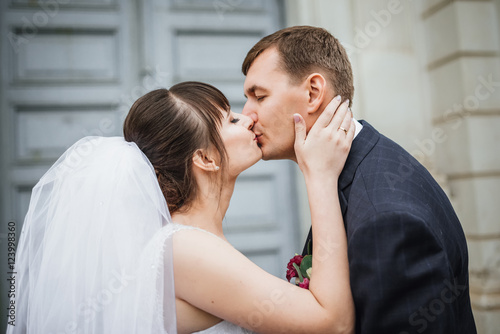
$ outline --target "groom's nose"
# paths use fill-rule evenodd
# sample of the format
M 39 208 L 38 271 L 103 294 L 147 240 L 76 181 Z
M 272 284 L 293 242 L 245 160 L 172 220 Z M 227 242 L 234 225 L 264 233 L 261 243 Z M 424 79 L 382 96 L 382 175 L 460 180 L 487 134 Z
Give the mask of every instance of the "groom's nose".
M 250 117 L 253 123 L 257 123 L 258 121 L 258 117 L 257 113 L 254 108 L 251 107 L 251 101 L 247 100 L 242 111 L 242 114 L 246 116 Z
M 254 123 L 254 122 L 251 117 L 245 116 L 247 115 L 242 114 L 240 117 L 242 122 L 242 125 L 249 130 L 252 130 Z

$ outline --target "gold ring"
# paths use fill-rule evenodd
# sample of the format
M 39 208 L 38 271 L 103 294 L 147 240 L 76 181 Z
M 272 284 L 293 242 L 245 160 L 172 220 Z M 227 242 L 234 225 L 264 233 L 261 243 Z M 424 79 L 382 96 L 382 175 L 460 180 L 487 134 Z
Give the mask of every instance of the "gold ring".
M 346 131 L 348 130 L 342 127 L 339 127 L 339 130 L 341 130 L 345 132 L 346 135 L 348 131 Z

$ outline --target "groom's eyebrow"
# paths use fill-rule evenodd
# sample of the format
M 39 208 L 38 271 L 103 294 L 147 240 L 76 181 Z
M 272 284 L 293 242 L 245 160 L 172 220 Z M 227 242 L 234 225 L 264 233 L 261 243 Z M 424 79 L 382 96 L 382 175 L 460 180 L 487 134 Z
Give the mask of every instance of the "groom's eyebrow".
M 255 94 L 255 91 L 258 90 L 264 91 L 267 92 L 267 89 L 261 86 L 255 85 L 254 83 L 254 85 L 247 89 L 247 93 L 250 94 Z M 244 93 L 245 98 L 248 98 L 246 93 L 245 95 Z

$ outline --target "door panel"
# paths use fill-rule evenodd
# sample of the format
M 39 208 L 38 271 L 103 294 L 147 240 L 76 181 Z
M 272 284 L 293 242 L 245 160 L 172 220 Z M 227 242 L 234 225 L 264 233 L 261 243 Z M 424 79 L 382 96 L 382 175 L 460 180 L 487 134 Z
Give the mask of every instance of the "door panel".
M 21 84 L 38 83 L 42 84 L 53 83 L 78 83 L 84 81 L 98 82 L 119 80 L 117 63 L 119 48 L 116 32 L 110 30 L 90 29 L 73 29 L 69 32 L 63 29 L 45 30 L 39 30 L 37 35 L 28 43 L 20 45 L 18 55 L 14 58 L 15 64 L 14 81 Z M 15 39 L 20 37 L 21 30 L 17 30 Z
M 30 162 L 35 163 L 47 161 L 52 162 L 56 160 L 66 149 L 78 140 L 82 138 L 88 130 L 101 123 L 103 119 L 108 119 L 109 129 L 114 128 L 114 122 L 115 114 L 110 107 L 102 106 L 54 106 L 47 108 L 48 107 L 34 109 L 24 107 L 16 111 L 16 141 L 17 145 L 15 150 L 16 160 L 20 162 Z

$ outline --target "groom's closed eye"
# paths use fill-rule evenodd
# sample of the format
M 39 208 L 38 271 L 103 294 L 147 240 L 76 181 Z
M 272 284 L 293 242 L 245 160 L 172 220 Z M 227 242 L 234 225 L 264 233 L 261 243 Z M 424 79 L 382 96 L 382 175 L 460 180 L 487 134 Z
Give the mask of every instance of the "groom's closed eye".
M 269 92 L 269 90 L 261 86 L 255 85 L 254 85 L 249 88 L 245 90 L 244 96 L 248 99 L 248 95 L 252 95 L 257 98 L 257 95 L 261 93 L 263 93 L 265 94 Z

